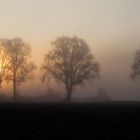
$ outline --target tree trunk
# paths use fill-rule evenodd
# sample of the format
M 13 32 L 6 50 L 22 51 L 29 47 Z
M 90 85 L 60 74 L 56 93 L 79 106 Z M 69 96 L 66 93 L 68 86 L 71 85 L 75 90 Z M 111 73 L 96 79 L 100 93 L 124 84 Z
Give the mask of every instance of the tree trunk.
M 16 73 L 14 69 L 13 80 L 13 92 L 14 100 L 16 103 Z
M 67 103 L 71 103 L 71 93 L 69 92 L 67 92 Z
M 67 92 L 66 95 L 66 99 L 67 103 L 71 103 L 71 100 L 72 90 L 71 86 L 67 86 L 66 88 Z
M 16 91 L 15 80 L 13 82 L 13 93 L 14 99 L 16 102 Z

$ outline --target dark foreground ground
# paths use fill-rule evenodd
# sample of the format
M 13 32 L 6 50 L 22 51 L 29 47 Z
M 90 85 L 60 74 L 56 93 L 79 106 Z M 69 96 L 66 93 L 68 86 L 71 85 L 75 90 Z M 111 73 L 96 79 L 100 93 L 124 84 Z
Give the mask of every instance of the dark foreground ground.
M 84 139 L 82 140 L 91 139 L 103 139 L 103 140 L 124 138 L 124 140 L 131 139 L 140 139 L 140 103 L 132 102 L 131 103 L 127 102 L 117 102 L 115 103 L 89 104 L 70 104 L 72 105 L 64 104 L 14 104 L 10 103 L 6 104 L 0 104 L 0 140 L 5 139 L 10 139 L 14 137 L 21 140 L 26 138 L 30 139 L 35 138 L 42 139 L 46 138 L 51 139 L 58 139 L 62 138 L 69 139 L 67 138 L 74 139 Z

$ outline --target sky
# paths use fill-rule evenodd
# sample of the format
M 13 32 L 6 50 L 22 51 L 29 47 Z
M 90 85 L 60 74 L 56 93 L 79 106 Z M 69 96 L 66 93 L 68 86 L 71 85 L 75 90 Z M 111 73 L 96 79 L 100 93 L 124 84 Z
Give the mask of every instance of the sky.
M 32 58 L 38 67 L 38 69 L 43 61 L 43 57 L 48 51 L 51 47 L 50 43 L 59 36 L 65 35 L 70 36 L 77 36 L 84 39 L 90 46 L 96 59 L 100 63 L 101 69 L 101 78 L 95 81 L 94 85 L 88 84 L 80 90 L 82 88 L 75 90 L 74 96 L 78 96 L 82 97 L 87 96 L 95 96 L 99 88 L 102 88 L 108 91 L 108 93 L 113 99 L 120 100 L 140 100 L 140 81 L 132 82 L 129 77 L 131 70 L 131 65 L 134 59 L 134 54 L 137 49 L 140 49 L 140 20 L 139 16 L 140 10 L 140 0 L 0 0 L 0 38 L 8 38 L 21 37 L 25 42 L 29 43 L 32 48 Z M 22 89 L 23 93 L 39 94 L 44 93 L 45 89 L 42 87 L 39 76 L 41 71 L 37 70 L 36 75 L 35 81 L 26 83 Z

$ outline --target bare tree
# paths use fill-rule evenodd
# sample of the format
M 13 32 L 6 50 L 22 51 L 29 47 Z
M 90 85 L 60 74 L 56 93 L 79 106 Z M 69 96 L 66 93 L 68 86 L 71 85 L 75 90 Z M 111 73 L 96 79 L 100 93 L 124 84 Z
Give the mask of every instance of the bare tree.
M 140 50 L 137 50 L 135 54 L 134 63 L 133 61 L 132 67 L 132 71 L 130 75 L 130 78 L 133 80 L 137 78 L 140 74 Z
M 10 70 L 9 72 L 10 64 L 8 52 L 3 46 L 0 46 L 0 89 L 1 87 L 3 82 L 9 79 L 8 77 L 9 75 Z
M 57 38 L 52 44 L 54 47 L 51 51 L 46 54 L 44 58 L 44 62 L 41 67 L 42 72 L 43 70 L 42 79 L 44 83 L 47 78 L 48 80 L 51 78 L 55 79 L 58 82 L 60 82 L 64 84 L 66 89 L 66 93 L 67 101 L 70 102 L 72 93 L 77 85 L 79 85 L 83 84 L 87 81 L 91 80 L 91 81 L 96 78 L 99 77 L 99 65 L 96 61 L 95 63 L 93 55 L 91 52 L 90 48 L 84 40 L 76 37 L 70 37 L 62 36 L 64 37 Z
M 11 65 L 11 69 L 10 67 L 11 72 L 9 78 L 9 80 L 13 81 L 13 92 L 14 98 L 16 101 L 17 93 L 17 87 L 21 85 L 21 84 L 25 82 L 29 79 L 33 78 L 33 73 L 32 73 L 36 68 L 35 64 L 31 61 L 30 60 L 30 56 L 31 50 L 30 46 L 22 41 L 23 40 L 19 38 L 15 38 L 13 39 L 6 39 L 2 41 L 2 45 L 7 49 L 10 63 Z

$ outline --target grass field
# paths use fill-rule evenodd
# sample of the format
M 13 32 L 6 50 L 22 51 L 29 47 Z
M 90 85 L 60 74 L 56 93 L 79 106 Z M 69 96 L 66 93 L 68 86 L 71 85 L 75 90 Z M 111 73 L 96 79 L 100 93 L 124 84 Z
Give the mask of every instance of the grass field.
M 138 138 L 140 135 L 140 102 L 114 102 L 110 103 L 105 103 L 83 104 L 49 104 L 41 103 L 23 104 L 17 103 L 19 104 L 9 103 L 0 103 L 0 139 L 11 139 L 11 137 L 15 137 L 19 139 L 26 138 L 30 139 L 35 137 L 39 137 L 39 139 L 43 139 L 44 137 L 50 139 L 61 138 L 66 137 L 64 138 L 79 139 L 92 139 L 90 138 L 99 139 L 99 138 L 106 139 L 120 139 L 118 138 L 131 139 Z

